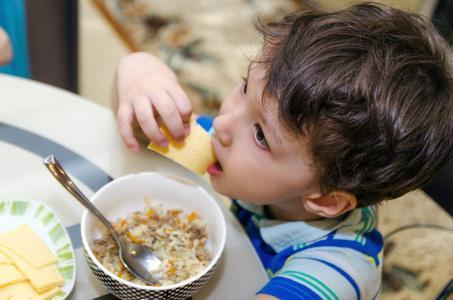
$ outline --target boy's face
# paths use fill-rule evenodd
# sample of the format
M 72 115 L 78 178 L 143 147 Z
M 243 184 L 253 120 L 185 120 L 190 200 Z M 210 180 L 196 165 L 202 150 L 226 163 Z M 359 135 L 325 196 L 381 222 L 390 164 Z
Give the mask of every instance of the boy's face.
M 315 178 L 315 169 L 309 154 L 308 139 L 292 134 L 278 122 L 276 101 L 268 100 L 263 107 L 262 96 L 265 83 L 263 79 L 265 73 L 261 64 L 255 64 L 250 66 L 247 80 L 233 89 L 229 96 L 224 99 L 219 115 L 214 121 L 215 134 L 213 138 L 213 147 L 219 162 L 216 168 L 210 168 L 209 172 L 213 187 L 219 192 L 230 197 L 257 204 L 274 204 L 284 201 L 296 199 L 309 194 L 319 192 L 319 187 Z

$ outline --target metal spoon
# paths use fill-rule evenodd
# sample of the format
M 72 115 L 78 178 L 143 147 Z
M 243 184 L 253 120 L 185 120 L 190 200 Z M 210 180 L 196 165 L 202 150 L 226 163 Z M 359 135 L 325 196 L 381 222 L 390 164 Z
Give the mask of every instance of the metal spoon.
M 50 155 L 42 161 L 44 164 L 64 188 L 68 191 L 106 226 L 114 238 L 118 246 L 120 259 L 125 267 L 133 274 L 146 283 L 150 284 L 157 283 L 158 281 L 157 275 L 149 273 L 158 269 L 161 263 L 161 261 L 152 251 L 149 247 L 134 243 L 124 240 L 105 217 L 88 199 L 73 182 L 59 163 L 57 159 L 52 155 Z

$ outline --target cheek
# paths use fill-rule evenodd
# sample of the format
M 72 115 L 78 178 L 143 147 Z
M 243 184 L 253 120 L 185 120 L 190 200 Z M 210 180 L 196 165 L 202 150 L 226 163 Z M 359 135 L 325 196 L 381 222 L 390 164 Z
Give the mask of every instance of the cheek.
M 227 178 L 228 186 L 233 194 L 240 199 L 251 201 L 256 199 L 259 200 L 263 200 L 268 198 L 269 190 L 273 184 L 273 180 L 272 172 L 267 172 L 267 170 L 272 169 L 260 157 L 249 155 L 242 152 L 230 160 L 225 168 Z
M 300 170 L 296 171 L 290 166 L 283 167 L 279 165 L 276 165 L 262 157 L 254 157 L 252 158 L 242 155 L 243 163 L 238 165 L 233 169 L 231 169 L 232 174 L 228 174 L 228 186 L 231 193 L 238 198 L 251 203 L 260 204 L 270 204 L 276 201 L 287 199 L 299 195 L 303 192 L 312 190 L 312 178 L 309 176 L 301 176 Z
M 266 178 L 266 175 L 261 174 L 259 177 L 255 176 L 247 176 L 244 174 L 241 179 L 237 180 L 231 184 L 233 184 L 231 191 L 237 198 L 245 201 L 250 203 L 261 204 L 265 204 L 272 203 L 275 199 L 279 199 L 284 196 L 282 192 L 272 179 L 273 178 Z
M 231 174 L 235 178 L 240 179 L 242 173 L 246 176 L 252 175 L 251 174 L 256 167 L 253 160 L 244 153 L 244 148 L 238 151 L 240 152 L 235 151 L 231 151 L 228 161 L 224 167 L 228 175 Z

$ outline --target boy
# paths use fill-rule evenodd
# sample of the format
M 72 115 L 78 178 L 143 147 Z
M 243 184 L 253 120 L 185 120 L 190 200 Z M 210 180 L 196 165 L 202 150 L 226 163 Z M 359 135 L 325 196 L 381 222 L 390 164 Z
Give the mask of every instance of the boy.
M 219 115 L 214 121 L 213 147 L 219 162 L 208 169 L 212 184 L 217 191 L 234 199 L 233 209 L 246 230 L 270 277 L 270 281 L 257 293 L 256 299 L 373 299 L 378 297 L 381 277 L 383 239 L 375 228 L 376 219 L 373 205 L 383 200 L 398 197 L 425 184 L 451 156 L 453 145 L 453 113 L 452 82 L 446 59 L 447 46 L 431 26 L 415 16 L 389 7 L 375 4 L 362 4 L 334 13 L 305 12 L 291 15 L 282 20 L 259 28 L 264 37 L 264 45 L 256 60 L 250 64 L 246 79 L 224 99 Z M 146 53 L 136 53 L 124 58 L 118 65 L 116 102 L 120 135 L 131 150 L 138 151 L 138 143 L 134 135 L 134 123 L 153 142 L 163 145 L 168 143 L 157 125 L 162 122 L 174 137 L 182 139 L 186 135 L 192 107 L 172 71 L 156 58 Z

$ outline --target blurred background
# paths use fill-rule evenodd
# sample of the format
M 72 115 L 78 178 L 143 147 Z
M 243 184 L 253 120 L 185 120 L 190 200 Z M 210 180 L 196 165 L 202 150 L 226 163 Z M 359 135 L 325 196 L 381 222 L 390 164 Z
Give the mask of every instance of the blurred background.
M 153 51 L 159 55 L 166 52 L 164 59 L 183 77 L 187 77 L 183 70 L 192 74 L 212 68 L 213 62 L 216 67 L 227 65 L 231 70 L 219 70 L 228 74 L 217 79 L 225 81 L 222 86 L 237 81 L 235 77 L 243 72 L 241 63 L 235 63 L 231 66 L 231 61 L 242 59 L 244 65 L 260 43 L 249 22 L 254 15 L 260 15 L 266 20 L 277 18 L 294 9 L 318 8 L 329 11 L 341 9 L 360 1 L 322 0 L 226 0 L 219 1 L 201 0 L 196 1 L 124 0 L 0 0 L 0 25 L 10 32 L 14 48 L 15 58 L 12 63 L 16 68 L 1 67 L 0 72 L 9 73 L 32 78 L 79 94 L 104 106 L 109 106 L 110 85 L 116 65 L 120 58 L 133 51 Z M 451 41 L 451 34 L 453 26 L 453 0 L 381 0 L 381 2 L 422 15 L 432 20 L 442 34 Z M 215 109 L 222 96 L 224 92 L 222 87 L 216 89 L 206 88 L 195 82 L 190 82 L 187 88 L 202 101 L 198 109 Z M 227 54 L 232 55 L 230 50 L 237 49 L 234 59 L 230 58 L 230 63 L 222 64 L 222 60 L 228 60 L 226 53 L 220 53 L 221 43 L 229 45 Z M 232 30 L 241 31 L 241 39 L 248 41 L 238 43 Z M 212 32 L 218 32 L 223 39 L 216 38 Z M 203 66 L 196 69 L 193 62 Z M 21 61 L 21 66 L 17 66 L 17 61 Z M 203 81 L 197 78 L 193 81 Z
M 316 8 L 329 11 L 339 10 L 360 1 L 321 0 L 89 0 L 0 0 L 0 27 L 6 31 L 12 44 L 14 58 L 10 63 L 0 67 L 0 72 L 37 80 L 78 94 L 109 109 L 110 103 L 110 90 L 117 63 L 126 54 L 136 51 L 149 51 L 159 56 L 172 67 L 193 102 L 195 111 L 215 115 L 223 97 L 244 73 L 247 63 L 259 47 L 260 41 L 251 24 L 254 16 L 258 15 L 266 21 L 278 18 L 293 10 Z M 447 299 L 437 297 L 448 284 L 453 288 L 453 258 L 451 234 L 433 230 L 406 231 L 387 240 L 384 280 L 382 299 Z M 384 234 L 389 234 L 407 225 L 427 223 L 453 227 L 453 163 L 449 164 L 422 190 L 414 191 L 397 200 L 385 203 L 379 207 L 379 227 Z M 377 1 L 421 15 L 432 21 L 438 30 L 451 44 L 453 28 L 453 0 L 383 0 Z M 420 201 L 422 192 L 429 194 L 435 202 Z

